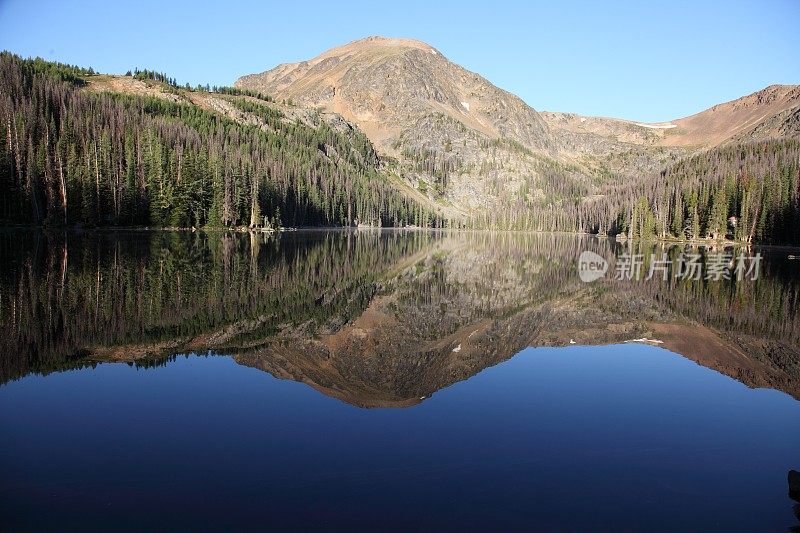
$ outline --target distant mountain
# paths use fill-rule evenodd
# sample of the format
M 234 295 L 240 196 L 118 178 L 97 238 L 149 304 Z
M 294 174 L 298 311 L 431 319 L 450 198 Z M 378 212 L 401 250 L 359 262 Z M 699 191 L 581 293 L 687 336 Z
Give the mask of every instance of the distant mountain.
M 698 114 L 673 121 L 675 128 L 666 130 L 661 144 L 676 146 L 691 146 L 712 147 L 736 141 L 762 140 L 783 137 L 800 137 L 800 86 L 772 85 L 762 90 L 741 98 L 715 106 Z
M 542 112 L 542 116 L 562 149 L 568 148 L 578 152 L 601 154 L 603 150 L 613 153 L 613 144 L 639 146 L 643 149 L 670 148 L 686 150 L 702 150 L 736 142 L 761 141 L 778 138 L 800 138 L 800 85 L 772 85 L 762 90 L 735 100 L 720 104 L 691 116 L 661 123 L 644 123 L 613 118 L 590 117 L 567 113 Z M 597 139 L 604 139 L 607 145 Z
M 332 49 L 308 61 L 280 65 L 266 72 L 240 77 L 235 86 L 271 94 L 278 99 L 339 114 L 367 134 L 381 157 L 383 170 L 402 188 L 413 190 L 416 197 L 451 217 L 500 217 L 519 227 L 520 213 L 529 212 L 533 225 L 544 228 L 558 226 L 557 217 L 545 216 L 549 211 L 607 195 L 611 187 L 653 179 L 660 171 L 698 153 L 728 144 L 800 137 L 800 86 L 774 86 L 683 119 L 656 124 L 564 113 L 537 112 L 520 99 L 446 59 L 437 49 L 417 40 L 370 37 Z

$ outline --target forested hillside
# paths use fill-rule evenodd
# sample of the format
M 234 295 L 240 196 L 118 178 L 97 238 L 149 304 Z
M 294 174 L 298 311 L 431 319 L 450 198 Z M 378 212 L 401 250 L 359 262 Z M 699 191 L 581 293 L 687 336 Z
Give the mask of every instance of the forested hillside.
M 581 198 L 573 196 L 558 203 L 532 205 L 520 198 L 503 209 L 480 214 L 467 221 L 468 227 L 544 231 L 575 231 L 629 236 L 633 238 L 726 239 L 751 243 L 800 244 L 800 141 L 792 139 L 773 140 L 731 145 L 702 152 L 678 162 L 657 173 L 636 178 L 613 175 L 597 194 Z
M 592 232 L 624 233 L 634 238 L 654 237 L 730 239 L 745 242 L 800 244 L 800 142 L 791 138 L 727 146 L 708 151 L 680 161 L 656 175 L 634 183 L 618 184 L 607 188 L 602 198 L 584 203 L 579 209 L 582 228 Z
M 80 89 L 93 71 L 38 60 L 25 60 L 4 52 L 0 57 L 0 132 L 3 136 L 0 151 L 0 218 L 1 222 L 39 225 L 188 226 L 350 225 L 355 223 L 428 226 L 435 222 L 428 212 L 387 183 L 377 170 L 377 158 L 368 140 L 357 131 L 347 136 L 322 122 L 317 127 L 284 118 L 263 99 L 235 90 L 221 90 L 219 95 L 250 118 L 239 122 L 195 105 L 148 96 L 92 92 Z M 150 77 L 172 91 L 178 91 L 169 78 Z

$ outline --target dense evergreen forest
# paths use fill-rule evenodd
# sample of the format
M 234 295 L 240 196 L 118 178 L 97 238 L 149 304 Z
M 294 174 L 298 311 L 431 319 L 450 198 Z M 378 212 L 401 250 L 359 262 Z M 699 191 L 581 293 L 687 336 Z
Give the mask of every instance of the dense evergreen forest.
M 233 89 L 217 89 L 235 105 L 257 115 L 267 126 L 240 123 L 196 106 L 153 97 L 91 92 L 80 89 L 93 71 L 40 60 L 23 60 L 7 52 L 0 54 L 0 131 L 3 137 L 0 149 L 0 222 L 37 225 L 136 226 L 202 226 L 351 225 L 358 223 L 401 226 L 411 224 L 428 227 L 436 222 L 427 211 L 395 190 L 377 170 L 377 158 L 368 140 L 357 131 L 348 136 L 322 123 L 317 127 L 284 119 L 278 111 L 262 104 L 270 99 Z M 173 86 L 175 81 L 162 74 L 137 70 L 136 76 Z
M 729 239 L 744 242 L 800 244 L 800 142 L 792 139 L 773 140 L 726 146 L 708 151 L 680 161 L 658 174 L 637 182 L 618 184 L 607 188 L 602 199 L 584 203 L 578 209 L 581 228 L 593 232 L 624 233 L 633 238 L 654 237 Z
M 468 228 L 581 232 L 623 235 L 637 239 L 660 238 L 687 240 L 710 239 L 719 240 L 726 239 L 749 243 L 800 244 L 800 141 L 793 139 L 774 140 L 729 145 L 703 152 L 678 162 L 654 175 L 611 179 L 594 195 L 585 199 L 572 196 L 558 203 L 530 206 L 520 199 L 506 209 L 482 213 L 467 221 Z
M 379 159 L 368 139 L 356 129 L 344 133 L 321 120 L 314 126 L 284 116 L 268 95 L 229 87 L 180 88 L 167 74 L 137 69 L 130 74 L 136 79 L 160 84 L 165 91 L 210 91 L 238 111 L 259 119 L 256 123 L 233 120 L 197 105 L 150 96 L 87 91 L 84 87 L 93 70 L 35 59 L 27 61 L 5 51 L 0 57 L 0 223 L 30 225 L 202 227 L 351 226 L 359 223 L 386 226 L 454 227 L 624 234 L 632 238 L 721 239 L 766 243 L 800 244 L 800 142 L 783 139 L 720 147 L 680 161 L 655 175 L 636 178 L 606 177 L 596 190 L 565 190 L 566 173 L 575 171 L 544 160 L 540 176 L 559 197 L 530 206 L 522 190 L 518 199 L 506 198 L 504 207 L 446 220 L 405 194 L 381 171 Z M 432 174 L 438 197 L 446 193 L 449 174 L 460 165 L 420 152 L 418 170 Z

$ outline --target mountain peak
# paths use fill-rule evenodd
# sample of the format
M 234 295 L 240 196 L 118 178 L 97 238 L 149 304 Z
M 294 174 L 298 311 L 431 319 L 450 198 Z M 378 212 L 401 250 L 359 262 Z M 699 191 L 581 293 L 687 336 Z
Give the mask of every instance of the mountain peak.
M 435 48 L 425 42 L 415 39 L 391 37 L 373 35 L 353 41 L 345 45 L 333 49 L 331 51 L 349 47 L 352 48 L 378 46 L 384 47 L 407 48 L 412 48 L 436 52 Z
M 546 126 L 538 113 L 513 94 L 498 88 L 482 77 L 450 61 L 433 47 L 419 40 L 376 36 L 370 36 L 329 50 L 310 60 L 279 66 L 265 72 L 242 77 L 235 84 L 240 87 L 256 90 L 309 107 L 319 107 L 338 114 L 361 129 L 375 146 L 378 153 L 400 163 L 401 173 L 411 186 L 418 186 L 424 191 L 448 189 L 454 203 L 469 204 L 478 197 L 477 190 L 494 182 L 495 175 L 517 173 L 509 178 L 519 181 L 520 172 L 534 173 L 534 161 L 520 162 L 530 150 L 549 153 L 553 147 Z M 454 198 L 457 190 L 468 191 L 470 198 Z M 463 180 L 465 186 L 459 190 L 454 180 Z M 501 156 L 498 151 L 511 151 Z
M 331 49 L 308 61 L 281 65 L 265 72 L 245 76 L 236 81 L 236 86 L 258 90 L 279 98 L 290 99 L 302 105 L 324 108 L 337 113 L 361 127 L 380 150 L 391 152 L 402 141 L 401 137 L 420 137 L 414 131 L 420 127 L 425 137 L 432 135 L 430 122 L 437 116 L 446 116 L 450 123 L 445 129 L 452 129 L 456 123 L 487 140 L 506 138 L 528 147 L 546 148 L 548 144 L 545 125 L 536 112 L 517 97 L 496 87 L 482 77 L 451 62 L 429 44 L 413 39 L 378 36 L 369 36 Z M 440 144 L 446 137 L 452 139 L 455 133 L 442 131 L 434 144 Z
M 356 40 L 349 43 L 332 48 L 313 59 L 301 63 L 313 64 L 334 57 L 340 58 L 350 56 L 368 60 L 380 57 L 389 57 L 399 54 L 418 51 L 436 56 L 441 55 L 435 48 L 424 42 L 416 39 L 389 37 L 375 35 Z
M 262 73 L 241 77 L 236 86 L 258 91 L 308 107 L 317 107 L 339 114 L 366 134 L 384 160 L 398 162 L 398 174 L 406 179 L 406 184 L 427 194 L 433 190 L 440 203 L 474 207 L 487 204 L 487 198 L 505 194 L 493 185 L 499 176 L 517 183 L 537 172 L 536 161 L 530 160 L 531 152 L 550 153 L 553 147 L 544 122 L 537 112 L 516 96 L 495 86 L 480 76 L 450 61 L 429 44 L 413 39 L 371 36 L 331 49 L 310 60 L 277 67 Z

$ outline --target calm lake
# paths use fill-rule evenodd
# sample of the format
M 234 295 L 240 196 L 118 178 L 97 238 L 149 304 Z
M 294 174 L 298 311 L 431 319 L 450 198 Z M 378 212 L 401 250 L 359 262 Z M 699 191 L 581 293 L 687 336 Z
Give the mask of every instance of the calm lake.
M 788 257 L 799 252 L 777 248 L 705 248 L 626 243 L 575 235 L 400 231 L 300 231 L 273 235 L 173 232 L 117 232 L 55 233 L 7 231 L 0 233 L 0 523 L 3 531 L 86 529 L 351 529 L 738 530 L 785 530 L 800 525 L 788 494 L 787 473 L 800 467 L 800 261 Z M 582 281 L 585 252 L 590 250 L 608 270 L 593 282 Z

